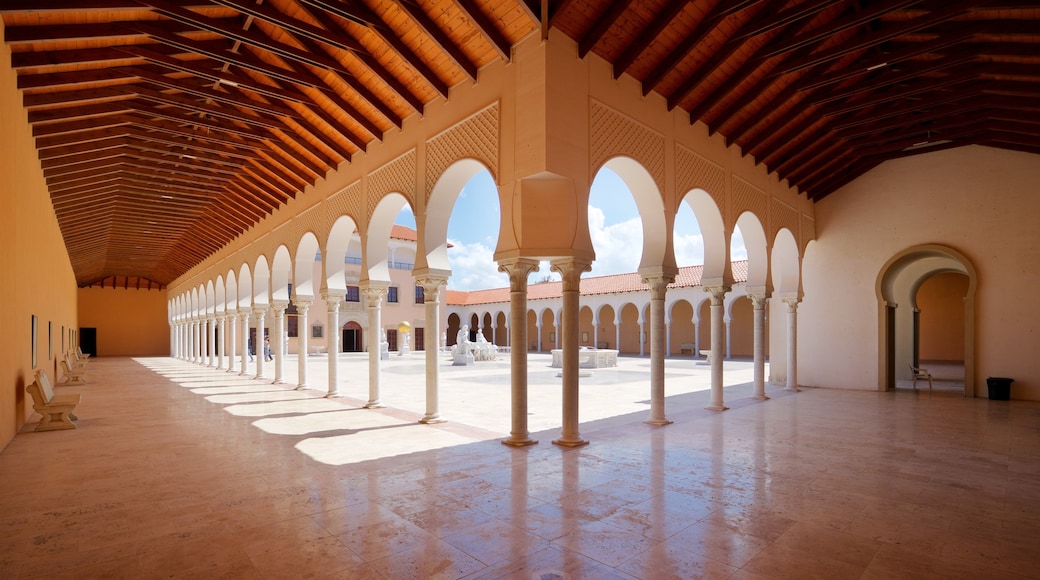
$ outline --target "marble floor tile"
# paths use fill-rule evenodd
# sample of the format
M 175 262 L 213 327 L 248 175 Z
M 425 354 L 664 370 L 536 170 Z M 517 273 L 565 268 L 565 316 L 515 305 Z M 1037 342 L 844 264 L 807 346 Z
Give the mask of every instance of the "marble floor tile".
M 590 445 L 570 450 L 549 443 L 560 434 L 559 379 L 547 368 L 548 356 L 531 353 L 529 401 L 535 446 L 516 449 L 499 444 L 509 430 L 509 364 L 467 368 L 441 367 L 442 425 L 418 424 L 426 406 L 422 356 L 390 362 L 382 375 L 385 409 L 366 410 L 368 361 L 363 355 L 341 354 L 342 398 L 324 398 L 327 358 L 315 356 L 308 370 L 314 388 L 303 389 L 171 359 L 91 358 L 91 384 L 56 390 L 83 394 L 77 429 L 34 434 L 35 414 L 0 455 L 0 578 L 11 578 L 459 578 L 543 580 L 701 578 L 1040 579 L 1040 435 L 1040 403 L 963 398 L 956 390 L 872 392 L 807 388 L 797 393 L 769 387 L 770 401 L 752 400 L 748 361 L 726 361 L 726 413 L 708 412 L 707 367 L 684 359 L 667 359 L 668 427 L 647 426 L 648 359 L 621 356 L 619 371 L 600 372 L 583 384 L 580 429 Z M 285 377 L 296 377 L 295 360 L 286 362 Z

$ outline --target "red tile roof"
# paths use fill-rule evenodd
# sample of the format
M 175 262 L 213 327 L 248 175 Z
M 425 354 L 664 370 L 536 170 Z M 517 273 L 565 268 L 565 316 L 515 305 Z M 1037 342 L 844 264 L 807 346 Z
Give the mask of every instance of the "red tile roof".
M 394 224 L 391 230 L 390 237 L 394 239 L 417 242 L 417 231 L 411 228 L 402 225 Z
M 642 276 L 638 272 L 613 275 L 583 278 L 580 287 L 582 295 L 597 295 L 647 291 L 647 287 L 642 281 Z M 509 287 L 464 292 L 450 289 L 446 294 L 446 304 L 460 306 L 509 302 Z M 528 300 L 548 299 L 560 297 L 562 293 L 562 283 L 557 281 L 532 284 L 528 286 Z M 675 280 L 668 288 L 699 286 L 704 266 L 699 265 L 680 268 Z M 748 276 L 748 260 L 732 261 L 732 271 L 735 283 L 746 283 Z

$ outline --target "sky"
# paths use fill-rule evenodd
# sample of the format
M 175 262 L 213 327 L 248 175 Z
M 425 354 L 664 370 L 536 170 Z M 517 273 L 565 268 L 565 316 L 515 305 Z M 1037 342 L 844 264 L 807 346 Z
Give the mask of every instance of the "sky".
M 484 171 L 473 177 L 464 188 L 456 202 L 448 225 L 449 259 L 452 272 L 447 288 L 455 290 L 473 290 L 508 286 L 508 278 L 498 270 L 493 257 L 498 238 L 500 215 L 497 190 L 489 172 Z M 603 168 L 591 185 L 589 207 L 589 226 L 596 257 L 591 270 L 585 277 L 635 272 L 638 268 L 642 245 L 642 227 L 634 199 L 624 182 L 612 171 Z M 679 267 L 703 264 L 703 243 L 694 213 L 686 204 L 682 204 L 675 223 L 674 249 Z M 545 279 L 559 280 L 558 274 L 550 271 L 548 262 L 542 262 L 539 271 L 532 274 L 528 282 L 532 284 Z M 735 260 L 747 258 L 738 229 L 731 245 L 731 257 Z M 415 228 L 415 221 L 410 207 L 406 206 L 398 216 L 395 223 Z

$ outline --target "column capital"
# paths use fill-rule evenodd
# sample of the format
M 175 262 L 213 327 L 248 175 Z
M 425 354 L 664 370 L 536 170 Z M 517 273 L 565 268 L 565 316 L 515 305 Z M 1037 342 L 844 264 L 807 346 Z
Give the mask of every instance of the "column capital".
M 517 292 L 524 291 L 527 286 L 527 280 L 530 274 L 539 270 L 540 265 L 538 260 L 523 258 L 510 258 L 498 261 L 498 271 L 508 274 L 510 281 L 510 286 L 511 292 Z
M 292 303 L 299 309 L 304 308 L 308 308 L 313 302 L 313 297 L 309 296 L 296 296 L 292 299 Z
M 764 291 L 755 291 L 747 292 L 747 297 L 751 300 L 754 310 L 759 310 L 764 308 L 767 300 L 770 298 L 770 292 L 762 290 Z
M 340 304 L 344 301 L 346 294 L 346 290 L 334 289 L 322 290 L 321 295 L 322 299 L 326 302 L 328 312 L 338 311 Z
M 424 295 L 427 303 L 438 303 L 440 292 L 445 288 L 448 278 L 439 274 L 426 274 L 415 278 L 416 283 L 424 289 Z
M 731 287 L 727 285 L 711 285 L 702 287 L 706 293 L 710 294 L 712 305 L 722 304 L 721 303 L 727 293 L 731 291 Z
M 384 283 L 363 282 L 359 287 L 361 295 L 365 298 L 366 302 L 369 307 L 379 306 L 387 291 L 388 285 Z
M 785 296 L 781 297 L 781 301 L 788 306 L 788 311 L 792 312 L 796 310 L 799 303 L 800 303 L 801 299 L 799 296 Z
M 674 282 L 676 276 L 663 274 L 662 275 L 648 276 L 642 278 L 642 283 L 647 284 L 650 290 L 652 300 L 664 300 L 668 285 Z
M 578 291 L 580 288 L 580 278 L 582 274 L 591 270 L 592 261 L 587 259 L 574 257 L 569 257 L 550 261 L 550 270 L 559 273 L 562 278 L 563 291 Z
M 257 315 L 261 315 L 266 314 L 270 307 L 268 304 L 255 304 L 252 309 L 253 313 Z
M 283 313 L 289 304 L 289 300 L 281 299 L 274 299 L 270 305 L 273 310 L 277 313 Z

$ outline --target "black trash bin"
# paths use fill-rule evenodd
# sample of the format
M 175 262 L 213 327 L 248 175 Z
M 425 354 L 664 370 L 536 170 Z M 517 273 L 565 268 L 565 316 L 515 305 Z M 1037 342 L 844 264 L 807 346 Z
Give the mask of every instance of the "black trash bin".
M 1012 378 L 998 377 L 986 377 L 987 384 L 990 400 L 1010 400 L 1010 387 L 1014 380 Z

